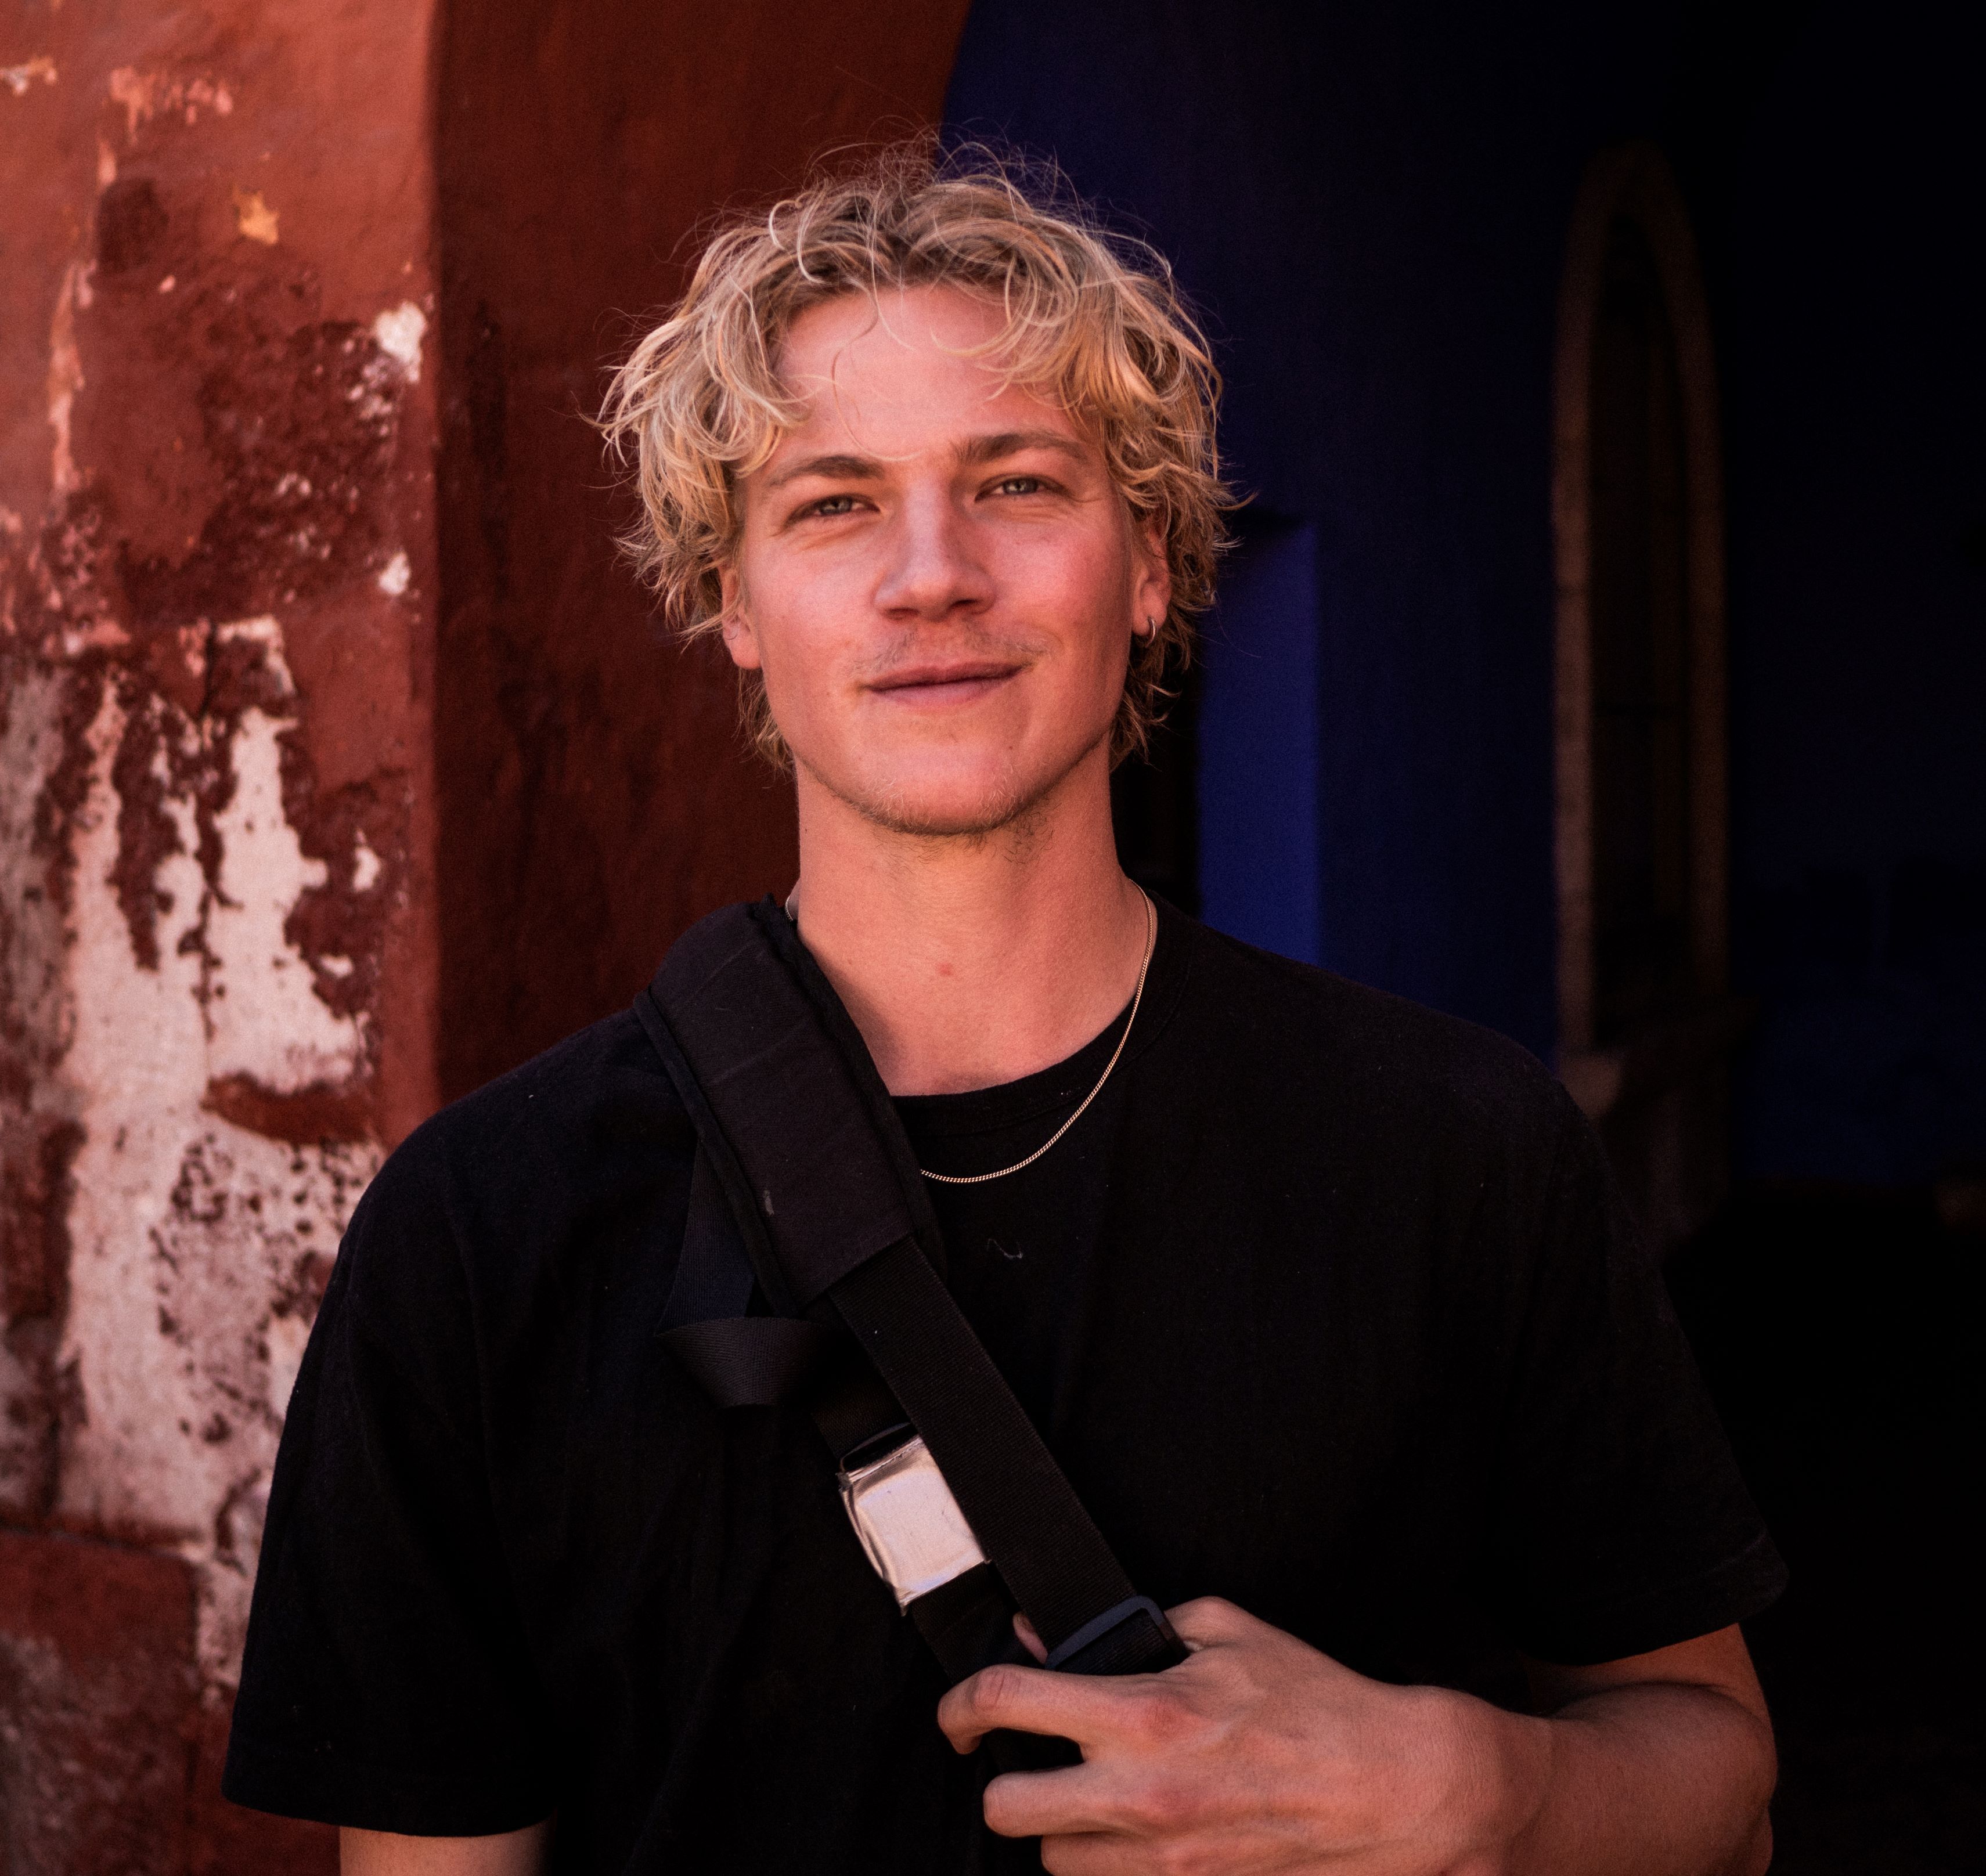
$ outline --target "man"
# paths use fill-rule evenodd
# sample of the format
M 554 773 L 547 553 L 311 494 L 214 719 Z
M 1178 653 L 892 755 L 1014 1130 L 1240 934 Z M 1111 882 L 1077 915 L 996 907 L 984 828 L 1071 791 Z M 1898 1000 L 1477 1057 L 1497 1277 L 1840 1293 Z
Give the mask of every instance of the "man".
M 396 1152 L 354 1217 L 298 1384 L 274 1485 L 228 1777 L 238 1801 L 341 1824 L 348 1872 L 538 1871 L 1051 1870 L 1758 1874 L 1769 1861 L 1770 1727 L 1737 1624 L 1772 1599 L 1782 1575 L 1584 1122 L 1535 1062 L 1491 1034 L 1223 939 L 1145 898 L 1116 863 L 1107 778 L 1163 702 L 1163 678 L 1210 592 L 1220 506 L 1210 364 L 1160 264 L 985 173 L 937 173 L 914 153 L 813 188 L 713 242 L 683 303 L 623 370 L 610 426 L 639 453 L 643 563 L 685 627 L 719 634 L 742 674 L 752 736 L 795 775 L 802 867 L 787 910 L 865 1044 L 931 1189 L 951 1293 L 1138 1585 L 1166 1602 L 1190 1656 L 1164 1673 L 1096 1679 L 999 1663 L 951 1687 L 858 1548 L 806 1413 L 715 1407 L 657 1341 L 692 1200 L 696 1133 L 636 1018 L 611 1018 L 435 1118 Z M 980 1740 L 995 1728 L 1074 1739 L 1081 1764 L 989 1777 Z

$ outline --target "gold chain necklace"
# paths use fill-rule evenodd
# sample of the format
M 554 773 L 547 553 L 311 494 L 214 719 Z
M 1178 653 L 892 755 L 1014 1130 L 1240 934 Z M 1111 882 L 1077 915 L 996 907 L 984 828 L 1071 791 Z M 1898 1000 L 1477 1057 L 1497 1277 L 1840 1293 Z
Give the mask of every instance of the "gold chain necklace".
M 1017 1162 L 995 1171 L 971 1175 L 951 1175 L 918 1167 L 924 1178 L 948 1185 L 968 1185 L 988 1182 L 1023 1170 L 1038 1161 L 1063 1138 L 1102 1091 L 1123 1054 L 1136 1020 L 1156 946 L 1157 923 L 1155 905 L 1140 888 L 1148 918 L 1148 936 L 1129 1012 L 1116 1046 L 1098 1080 L 1079 1104 L 1040 1148 Z M 788 896 L 784 907 L 788 919 L 797 926 L 796 889 Z
M 1156 943 L 1156 911 L 1149 896 L 1140 889 L 1148 916 L 1148 938 L 1129 1011 L 1115 1050 L 1096 1084 L 1079 1105 L 1042 1146 L 1021 1160 L 998 1170 L 973 1175 L 951 1175 L 919 1167 L 922 1176 L 935 1182 L 954 1185 L 973 1185 L 1004 1178 L 1029 1167 L 1050 1151 L 1070 1129 L 1101 1092 L 1123 1054 L 1137 1014 Z

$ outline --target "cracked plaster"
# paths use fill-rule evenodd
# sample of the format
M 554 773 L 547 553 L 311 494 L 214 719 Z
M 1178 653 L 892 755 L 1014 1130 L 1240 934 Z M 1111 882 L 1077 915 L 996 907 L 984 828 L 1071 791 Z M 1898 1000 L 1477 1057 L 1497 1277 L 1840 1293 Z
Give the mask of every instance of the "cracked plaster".
M 245 151 L 239 79 L 126 65 L 109 72 L 78 180 L 96 197 L 48 254 L 38 385 L 48 441 L 37 488 L 13 456 L 0 522 L 0 1521 L 57 1544 L 65 1531 L 174 1558 L 191 1588 L 194 1660 L 209 1712 L 223 1711 L 235 1674 L 277 1437 L 339 1233 L 382 1153 L 379 1086 L 385 946 L 409 894 L 411 588 L 432 493 L 420 445 L 398 466 L 409 388 L 419 378 L 427 317 L 396 261 L 387 292 L 325 286 L 322 243 L 274 214 L 219 246 L 202 207 L 220 174 L 224 206 L 271 187 Z M 0 1636 L 0 1673 L 36 1659 L 32 1636 Z

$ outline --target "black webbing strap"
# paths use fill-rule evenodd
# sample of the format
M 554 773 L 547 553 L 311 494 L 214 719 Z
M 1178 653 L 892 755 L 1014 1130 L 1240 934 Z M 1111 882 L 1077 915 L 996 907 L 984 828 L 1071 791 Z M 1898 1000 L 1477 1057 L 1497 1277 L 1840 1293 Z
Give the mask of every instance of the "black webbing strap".
M 751 1312 L 756 1276 L 734 1219 L 724 1183 L 706 1151 L 698 1151 L 694 1165 L 682 1245 L 661 1326 L 662 1343 L 719 1407 L 773 1405 L 805 1397 L 829 1371 L 846 1339 L 838 1330 L 812 1322 Z
M 987 1555 L 1051 1650 L 1093 1619 L 1135 1597 L 1131 1582 L 938 1277 L 913 1241 L 906 1238 L 856 1269 L 830 1291 L 833 1303 L 925 1441 Z
M 1076 1673 L 1127 1673 L 1173 1665 L 1183 1653 L 1162 1615 L 1133 1586 L 961 1313 L 932 1261 L 943 1249 L 907 1142 L 857 1032 L 779 909 L 771 899 L 715 913 L 678 940 L 636 1008 L 691 1111 L 712 1170 L 724 1188 L 759 1288 L 779 1316 L 706 1326 L 720 1340 L 746 1334 L 746 1323 L 805 1316 L 806 1327 L 840 1319 L 928 1447 L 987 1556 L 1049 1649 L 1051 1664 Z M 948 1667 L 983 1643 L 988 1591 L 963 1580 L 918 1623 Z

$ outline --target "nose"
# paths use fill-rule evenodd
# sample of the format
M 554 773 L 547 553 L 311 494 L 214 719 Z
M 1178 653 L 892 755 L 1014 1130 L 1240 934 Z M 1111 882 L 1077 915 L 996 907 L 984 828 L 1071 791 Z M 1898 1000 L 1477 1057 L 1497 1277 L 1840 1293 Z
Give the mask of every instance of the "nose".
M 976 549 L 969 524 L 958 511 L 950 491 L 941 487 L 923 487 L 910 489 L 886 530 L 886 560 L 874 597 L 878 608 L 899 620 L 938 622 L 981 611 L 992 597 L 991 577 Z

